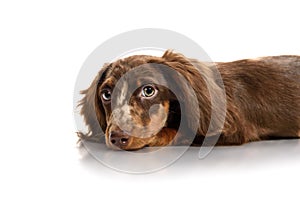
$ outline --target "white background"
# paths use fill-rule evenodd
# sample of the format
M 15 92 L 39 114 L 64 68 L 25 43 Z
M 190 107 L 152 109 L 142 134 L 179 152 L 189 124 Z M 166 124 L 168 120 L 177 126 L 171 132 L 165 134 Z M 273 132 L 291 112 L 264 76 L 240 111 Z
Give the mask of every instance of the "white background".
M 212 156 L 206 167 L 202 167 L 196 156 L 194 161 L 186 165 L 183 158 L 170 167 L 157 173 L 144 175 L 133 175 L 116 172 L 102 166 L 92 159 L 84 159 L 84 153 L 76 148 L 75 126 L 73 122 L 73 107 L 72 103 L 73 89 L 77 74 L 86 57 L 101 43 L 114 35 L 137 28 L 166 28 L 183 34 L 200 44 L 215 62 L 269 55 L 290 54 L 300 54 L 300 13 L 297 1 L 220 1 L 210 0 L 205 2 L 197 1 L 112 1 L 63 1 L 0 1 L 0 80 L 1 98 L 0 193 L 0 199 L 176 199 L 299 199 L 300 169 L 299 157 L 295 151 L 299 151 L 299 143 L 294 143 L 292 156 L 287 152 L 280 153 L 267 143 L 256 144 L 233 148 L 216 149 L 218 156 Z M 248 148 L 248 153 L 238 154 Z M 188 166 L 196 163 L 199 168 Z M 260 155 L 260 150 L 264 156 L 254 159 Z M 283 150 L 291 150 L 287 145 Z M 281 148 L 278 142 L 275 147 Z

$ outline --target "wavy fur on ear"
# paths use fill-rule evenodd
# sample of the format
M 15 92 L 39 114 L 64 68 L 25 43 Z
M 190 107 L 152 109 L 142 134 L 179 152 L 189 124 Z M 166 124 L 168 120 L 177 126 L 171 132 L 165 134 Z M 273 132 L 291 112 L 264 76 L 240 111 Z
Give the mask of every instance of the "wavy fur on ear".
M 205 135 L 212 136 L 221 133 L 221 131 L 228 128 L 229 124 L 231 131 L 238 129 L 239 123 L 233 123 L 238 117 L 233 110 L 235 108 L 227 104 L 227 113 L 226 112 L 226 98 L 224 86 L 219 81 L 220 76 L 216 76 L 216 68 L 212 68 L 210 62 L 210 66 L 204 63 L 202 63 L 194 59 L 187 58 L 181 54 L 173 52 L 169 50 L 161 57 L 165 59 L 167 65 L 171 67 L 180 73 L 188 82 L 190 86 L 189 88 L 182 88 L 182 89 L 187 97 L 188 97 L 193 89 L 197 97 L 197 104 L 189 102 L 187 105 L 189 105 L 189 109 L 190 114 L 184 117 L 190 122 L 195 121 L 194 117 L 198 116 L 195 112 L 195 106 L 199 106 L 200 118 L 198 126 L 198 135 L 207 136 Z M 223 128 L 223 122 L 226 114 L 227 114 L 225 123 L 225 127 Z M 214 106 L 215 112 L 212 112 L 212 102 Z M 227 101 L 228 103 L 228 98 L 231 98 L 227 96 Z M 223 132 L 223 134 L 227 132 Z
M 86 125 L 87 125 L 88 129 L 88 133 L 85 134 L 80 132 L 77 133 L 80 139 L 87 139 L 91 140 L 98 141 L 105 132 L 106 128 L 106 121 L 105 112 L 103 107 L 101 103 L 99 103 L 99 99 L 97 93 L 98 87 L 103 81 L 105 77 L 106 73 L 109 68 L 110 64 L 105 64 L 99 72 L 91 84 L 88 89 L 80 91 L 80 93 L 85 96 L 79 101 L 78 106 L 82 108 L 81 109 L 80 113 L 83 117 Z

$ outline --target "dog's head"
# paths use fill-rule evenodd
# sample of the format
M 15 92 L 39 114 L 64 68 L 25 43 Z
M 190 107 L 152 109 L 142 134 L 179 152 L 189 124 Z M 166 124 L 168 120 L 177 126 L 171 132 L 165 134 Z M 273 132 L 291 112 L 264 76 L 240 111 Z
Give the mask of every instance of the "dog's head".
M 158 57 L 142 55 L 138 55 L 118 60 L 103 67 L 87 90 L 81 92 L 86 96 L 80 101 L 81 112 L 92 136 L 104 133 L 107 146 L 114 149 L 134 150 L 142 148 L 146 146 L 161 146 L 175 143 L 174 139 L 178 131 L 180 124 L 185 124 L 181 130 L 187 132 L 191 129 L 206 132 L 210 115 L 209 98 L 209 93 L 205 85 L 205 81 L 203 77 L 193 65 L 190 60 L 179 54 L 168 51 L 162 57 Z M 200 115 L 203 116 L 200 122 L 196 120 Z M 181 135 L 180 140 L 182 144 L 185 139 Z M 210 75 L 204 68 L 203 74 Z M 189 134 L 185 134 L 185 138 Z

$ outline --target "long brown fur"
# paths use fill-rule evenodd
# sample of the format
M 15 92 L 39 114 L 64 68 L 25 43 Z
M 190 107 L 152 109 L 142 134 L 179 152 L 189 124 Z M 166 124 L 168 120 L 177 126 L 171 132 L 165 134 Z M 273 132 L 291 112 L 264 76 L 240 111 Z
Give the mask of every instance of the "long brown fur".
M 224 83 L 226 95 L 226 113 L 225 120 L 218 143 L 220 145 L 236 145 L 254 141 L 276 138 L 300 138 L 300 56 L 276 56 L 274 57 L 265 57 L 257 59 L 247 59 L 230 62 L 223 62 L 215 63 Z M 112 124 L 111 117 L 111 111 L 103 106 L 99 97 L 99 91 L 103 82 L 109 78 L 115 78 L 116 80 L 131 69 L 143 64 L 154 63 L 166 65 L 181 74 L 190 84 L 192 88 L 188 88 L 183 84 L 178 83 L 178 87 L 182 90 L 182 96 L 187 97 L 191 95 L 188 90 L 193 89 L 196 93 L 198 102 L 197 104 L 199 113 L 194 113 L 196 109 L 192 106 L 190 108 L 190 115 L 184 116 L 188 122 L 189 126 L 196 126 L 189 123 L 195 121 L 190 117 L 200 116 L 199 124 L 196 124 L 197 128 L 197 133 L 193 143 L 195 145 L 201 145 L 205 136 L 214 135 L 222 125 L 221 116 L 212 118 L 211 97 L 213 92 L 213 96 L 218 96 L 222 91 L 222 87 L 219 80 L 215 77 L 211 63 L 203 63 L 196 60 L 187 58 L 181 54 L 175 53 L 171 51 L 166 51 L 162 57 L 138 55 L 119 60 L 103 67 L 94 80 L 89 88 L 81 92 L 85 97 L 78 103 L 81 108 L 81 113 L 89 129 L 89 134 L 79 133 L 79 137 L 97 141 L 104 133 L 108 141 L 109 135 L 108 130 Z M 129 142 L 129 146 L 123 149 L 129 150 L 141 148 L 147 146 L 184 145 L 186 133 L 177 133 L 175 121 L 171 118 L 177 118 L 181 115 L 176 108 L 169 108 L 168 124 L 161 131 L 151 138 L 145 139 L 133 139 Z M 181 101 L 180 97 L 175 98 L 171 93 L 166 91 L 162 96 L 169 101 L 168 106 L 174 101 Z M 210 123 L 212 123 L 212 132 L 207 132 Z M 213 88 L 213 91 L 208 90 L 207 83 Z M 181 135 L 174 140 L 176 133 Z M 188 102 L 192 105 L 195 102 Z

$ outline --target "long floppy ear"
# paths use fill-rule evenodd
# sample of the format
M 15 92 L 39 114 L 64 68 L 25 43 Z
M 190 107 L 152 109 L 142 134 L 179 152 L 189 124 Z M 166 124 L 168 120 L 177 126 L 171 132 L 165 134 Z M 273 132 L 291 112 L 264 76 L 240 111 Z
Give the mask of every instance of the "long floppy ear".
M 180 80 L 176 80 L 176 85 L 181 92 L 179 92 L 180 96 L 177 97 L 181 105 L 185 105 L 185 113 L 187 114 L 182 117 L 186 119 L 188 126 L 193 127 L 197 127 L 198 133 L 204 136 L 207 134 L 209 135 L 213 135 L 217 132 L 221 131 L 222 125 L 222 116 L 212 116 L 212 104 L 211 100 L 216 101 L 222 101 L 225 99 L 211 99 L 211 94 L 214 97 L 222 97 L 217 92 L 222 92 L 220 88 L 216 83 L 214 79 L 214 74 L 212 70 L 207 66 L 205 64 L 193 59 L 189 59 L 182 55 L 168 50 L 166 51 L 162 57 L 165 61 L 165 64 L 175 70 L 185 78 L 185 84 Z M 196 95 L 197 100 L 190 98 L 194 95 Z M 210 88 L 214 88 L 212 91 L 208 89 L 208 83 Z M 217 103 L 213 105 L 224 105 L 217 102 Z M 195 119 L 197 117 L 199 121 Z M 199 124 L 193 124 L 197 122 Z
M 99 99 L 97 94 L 98 86 L 102 83 L 105 76 L 110 65 L 109 64 L 105 64 L 99 72 L 91 84 L 86 90 L 82 90 L 80 93 L 85 96 L 79 101 L 79 102 L 77 106 L 82 108 L 81 109 L 80 113 L 83 117 L 86 125 L 87 125 L 88 129 L 88 133 L 84 134 L 80 132 L 77 133 L 80 138 L 94 141 L 98 141 L 105 132 L 107 124 L 106 123 L 105 111 Z

